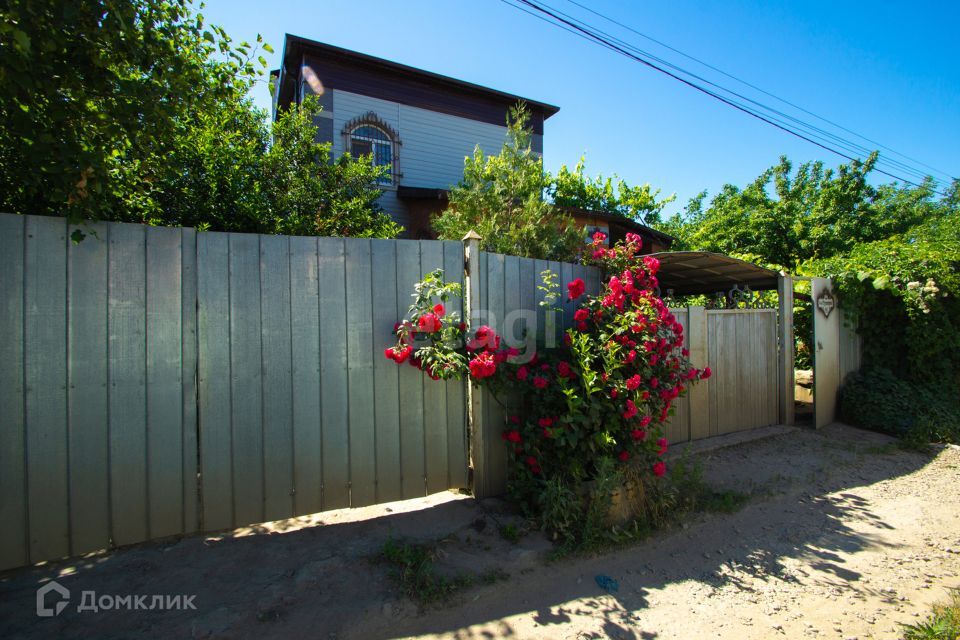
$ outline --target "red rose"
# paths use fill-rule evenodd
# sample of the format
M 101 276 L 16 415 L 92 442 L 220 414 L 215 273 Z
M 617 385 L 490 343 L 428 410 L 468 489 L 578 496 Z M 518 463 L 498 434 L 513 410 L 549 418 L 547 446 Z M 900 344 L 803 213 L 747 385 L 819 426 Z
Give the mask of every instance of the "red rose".
M 636 357 L 637 353 L 635 350 L 630 350 L 627 354 L 625 361 L 628 364 L 633 362 Z
M 643 259 L 644 264 L 648 270 L 652 274 L 650 275 L 655 275 L 659 269 L 660 263 L 658 259 L 654 257 L 650 256 L 645 256 Z
M 557 371 L 559 376 L 565 378 L 573 377 L 573 373 L 568 363 L 562 360 L 557 366 Z
M 668 446 L 668 442 L 666 438 L 661 438 L 656 442 L 659 448 L 658 455 L 662 456 L 667 450 Z
M 640 425 L 641 427 L 645 427 L 649 425 L 652 421 L 652 417 L 650 416 L 644 416 L 640 421 Z
M 634 429 L 631 433 L 631 437 L 635 440 L 639 441 L 644 439 L 646 434 L 645 432 L 639 429 Z
M 546 378 L 539 376 L 535 376 L 533 379 L 534 386 L 538 389 L 545 389 L 548 385 L 548 381 Z
M 491 353 L 486 351 L 481 353 L 469 362 L 470 375 L 476 379 L 482 379 L 492 376 L 496 371 L 496 363 L 494 358 Z
M 632 418 L 637 415 L 638 411 L 635 405 L 632 400 L 626 400 L 626 411 L 622 414 L 624 418 L 628 420 Z
M 517 369 L 516 376 L 517 379 L 523 381 L 527 379 L 528 375 L 528 370 L 526 366 L 521 366 Z
M 712 372 L 709 366 L 703 369 L 700 375 L 700 379 L 705 380 L 703 379 L 708 379 L 712 376 Z
M 592 236 L 594 244 L 598 244 L 602 243 L 607 239 L 607 235 L 601 231 L 596 231 Z
M 577 278 L 567 284 L 568 292 L 568 296 L 571 301 L 581 296 L 585 291 L 585 283 L 581 278 Z
M 625 237 L 627 245 L 633 245 L 633 249 L 638 249 L 642 248 L 642 241 L 641 237 L 637 234 L 630 232 L 628 232 Z
M 589 317 L 589 310 L 582 308 L 577 310 L 574 314 L 574 321 L 579 322 L 577 323 L 586 321 Z
M 666 466 L 662 461 L 658 461 L 653 465 L 652 469 L 655 476 L 660 477 L 664 476 L 666 472 Z
M 615 387 L 610 390 L 610 397 L 613 399 L 617 398 L 618 394 L 618 389 Z
M 640 385 L 642 381 L 640 375 L 635 375 L 626 380 L 626 385 L 628 389 L 632 391 L 637 389 Z
M 445 308 L 443 304 L 441 303 L 437 303 L 439 304 L 434 305 L 433 310 L 434 313 L 440 316 L 446 315 L 445 314 Z
M 629 459 L 630 456 L 628 452 L 624 450 L 624 451 L 619 452 L 618 457 L 620 461 L 625 462 Z
M 440 320 L 435 313 L 429 312 L 419 317 L 418 322 L 418 328 L 425 333 L 433 333 L 440 330 L 441 326 Z
M 553 419 L 550 417 L 543 417 L 538 420 L 538 425 L 545 428 L 553 425 Z
M 520 434 L 518 430 L 510 430 L 505 433 L 505 439 L 510 442 L 515 443 L 521 443 L 522 439 Z
M 659 385 L 659 381 L 657 377 L 652 377 L 649 381 L 650 387 L 656 389 Z

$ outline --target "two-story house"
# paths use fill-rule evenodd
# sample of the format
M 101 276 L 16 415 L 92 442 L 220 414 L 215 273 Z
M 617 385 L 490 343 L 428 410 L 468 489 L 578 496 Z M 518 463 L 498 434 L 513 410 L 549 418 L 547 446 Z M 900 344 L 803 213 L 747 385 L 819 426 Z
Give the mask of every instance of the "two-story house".
M 448 190 L 462 179 L 464 160 L 478 146 L 487 154 L 498 154 L 506 138 L 507 111 L 522 100 L 531 113 L 533 151 L 543 154 L 544 122 L 559 111 L 559 107 L 308 39 L 287 34 L 280 69 L 275 73 L 274 112 L 301 102 L 307 95 L 316 95 L 324 110 L 316 120 L 319 140 L 332 143 L 335 158 L 347 151 L 356 156 L 371 154 L 375 163 L 389 168 L 382 185 L 381 207 L 406 229 L 405 237 L 431 238 L 430 217 L 446 208 Z M 587 212 L 573 212 L 576 219 L 586 228 L 605 229 L 614 240 L 630 230 L 643 234 L 648 251 L 670 246 L 664 235 L 625 219 Z

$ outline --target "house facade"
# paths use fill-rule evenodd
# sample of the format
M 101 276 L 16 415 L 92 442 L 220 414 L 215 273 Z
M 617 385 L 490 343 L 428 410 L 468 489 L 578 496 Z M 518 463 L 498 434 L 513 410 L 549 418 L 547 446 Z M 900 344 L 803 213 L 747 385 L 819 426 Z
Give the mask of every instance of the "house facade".
M 462 179 L 465 158 L 478 146 L 487 154 L 498 154 L 506 138 L 508 110 L 522 100 L 530 110 L 533 151 L 543 154 L 544 122 L 559 111 L 559 107 L 293 35 L 286 34 L 281 68 L 274 73 L 274 114 L 315 95 L 324 109 L 316 119 L 319 141 L 332 143 L 334 158 L 348 152 L 355 156 L 370 154 L 376 164 L 387 167 L 387 176 L 379 186 L 384 191 L 379 203 L 405 230 L 404 237 L 418 239 L 432 238 L 431 217 L 446 208 L 448 190 Z M 622 238 L 629 231 L 643 236 L 645 253 L 668 249 L 673 238 L 623 217 L 572 208 L 569 213 L 585 230 L 585 240 L 596 230 L 604 231 L 612 242 Z
M 355 155 L 372 154 L 375 164 L 387 166 L 388 176 L 382 183 L 381 207 L 406 229 L 405 237 L 430 238 L 430 217 L 445 208 L 447 191 L 462 179 L 464 160 L 478 146 L 486 153 L 497 154 L 505 141 L 508 109 L 523 100 L 530 110 L 534 150 L 542 154 L 544 121 L 557 112 L 558 107 L 292 35 L 286 35 L 282 66 L 275 80 L 274 113 L 315 94 L 324 109 L 317 120 L 319 140 L 332 143 L 335 158 L 348 151 Z

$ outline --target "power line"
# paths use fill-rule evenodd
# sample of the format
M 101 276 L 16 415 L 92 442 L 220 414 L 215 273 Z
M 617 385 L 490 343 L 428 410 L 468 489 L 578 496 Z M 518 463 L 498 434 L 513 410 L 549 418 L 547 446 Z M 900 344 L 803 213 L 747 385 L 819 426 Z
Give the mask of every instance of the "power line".
M 869 155 L 873 150 L 845 139 L 837 135 L 752 99 L 752 98 L 726 88 L 708 79 L 682 68 L 639 48 L 632 44 L 597 28 L 592 28 L 594 33 L 603 35 L 621 46 L 636 53 L 647 57 L 669 68 L 703 82 L 735 97 L 753 104 L 770 113 L 769 118 L 781 124 L 799 127 L 808 135 L 827 144 L 836 144 L 849 153 Z M 880 156 L 876 163 L 881 166 L 887 165 L 896 171 L 905 171 L 921 181 L 927 177 L 926 173 L 896 160 L 891 160 Z M 552 7 L 548 7 L 557 13 L 576 22 L 576 18 Z M 788 124 L 784 119 L 792 121 L 793 125 Z M 524 10 L 521 6 L 516 8 Z
M 636 53 L 647 57 L 678 72 L 689 76 L 756 106 L 770 113 L 769 118 L 785 125 L 798 127 L 808 135 L 828 144 L 836 144 L 849 153 L 869 155 L 873 150 L 839 136 L 831 132 L 806 122 L 723 86 L 656 56 L 628 42 L 593 26 L 593 31 L 607 37 L 616 43 Z M 878 165 L 892 167 L 891 171 L 905 171 L 921 181 L 927 177 L 927 173 L 899 161 L 880 156 L 877 160 Z M 555 12 L 576 22 L 576 18 L 550 6 Z M 791 125 L 784 120 L 788 120 L 795 124 Z
M 824 141 L 823 137 L 805 131 L 801 133 L 779 118 L 762 114 L 747 106 L 718 94 L 711 90 L 668 70 L 664 66 L 669 66 L 686 75 L 699 78 L 698 76 L 649 54 L 627 43 L 619 45 L 611 41 L 612 36 L 604 37 L 602 32 L 586 23 L 572 17 L 530 0 L 500 0 L 506 4 L 538 18 L 550 24 L 647 66 L 721 102 L 796 137 L 830 152 L 855 162 L 857 158 L 834 148 Z M 913 186 L 921 186 L 915 182 L 880 168 L 876 167 L 877 172 Z M 767 110 L 784 115 L 788 118 L 796 120 L 790 116 L 745 97 L 741 96 Z M 860 145 L 839 138 L 847 151 Z M 814 129 L 834 138 L 838 137 L 801 121 L 797 121 L 808 128 Z M 739 96 L 740 94 L 706 81 L 727 93 Z M 652 58 L 664 65 L 660 66 L 645 58 Z M 917 171 L 908 167 L 903 167 L 913 173 Z M 629 49 L 635 49 L 640 55 L 632 53 Z M 527 7 L 537 12 L 530 11 Z
M 790 101 L 780 97 L 732 74 L 656 39 L 574 0 L 566 1 L 588 12 L 688 59 L 787 105 L 857 137 L 877 147 L 934 171 L 951 180 L 957 178 L 944 171 L 895 150 L 807 109 Z

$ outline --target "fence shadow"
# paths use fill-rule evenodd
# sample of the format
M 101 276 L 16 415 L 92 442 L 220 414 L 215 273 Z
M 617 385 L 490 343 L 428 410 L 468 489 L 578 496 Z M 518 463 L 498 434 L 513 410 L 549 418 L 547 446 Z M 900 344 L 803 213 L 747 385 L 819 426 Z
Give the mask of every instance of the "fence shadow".
M 708 516 L 686 528 L 662 532 L 645 542 L 606 555 L 542 563 L 549 542 L 532 533 L 515 544 L 499 534 L 500 525 L 520 521 L 501 501 L 476 501 L 447 494 L 428 499 L 412 512 L 402 503 L 368 508 L 373 517 L 358 520 L 356 511 L 315 515 L 316 526 L 265 525 L 216 536 L 192 536 L 168 543 L 150 543 L 80 559 L 0 573 L 0 634 L 4 637 L 128 637 L 132 636 L 255 637 L 385 638 L 426 633 L 448 633 L 458 638 L 517 637 L 509 617 L 529 614 L 547 637 L 574 618 L 591 617 L 597 630 L 583 637 L 656 638 L 656 632 L 643 629 L 650 593 L 681 581 L 696 580 L 710 590 L 731 586 L 750 592 L 771 581 L 813 580 L 840 591 L 887 597 L 862 581 L 860 574 L 845 565 L 842 555 L 889 544 L 880 537 L 892 528 L 854 488 L 911 473 L 927 464 L 933 456 L 913 453 L 875 453 L 889 440 L 840 426 L 820 432 L 798 432 L 704 455 L 706 475 L 719 485 L 747 487 L 758 496 L 737 514 Z M 420 612 L 410 600 L 399 596 L 387 568 L 375 558 L 390 537 L 436 542 L 440 570 L 484 572 L 497 569 L 511 575 L 506 581 L 471 588 L 447 605 Z M 195 595 L 196 610 L 77 612 L 82 591 L 116 595 Z M 37 618 L 34 608 L 36 588 L 54 578 L 71 592 L 71 604 L 59 617 Z M 599 573 L 617 579 L 620 590 L 609 595 L 594 582 Z

